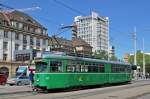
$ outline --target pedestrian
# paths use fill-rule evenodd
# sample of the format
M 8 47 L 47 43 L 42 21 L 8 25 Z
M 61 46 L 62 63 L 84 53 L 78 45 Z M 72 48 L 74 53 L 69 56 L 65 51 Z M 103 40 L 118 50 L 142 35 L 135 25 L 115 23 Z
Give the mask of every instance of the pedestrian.
M 148 79 L 149 75 L 148 71 L 145 76 L 146 76 L 146 79 Z
M 31 86 L 34 82 L 34 75 L 33 71 L 30 71 L 29 77 L 30 83 Z

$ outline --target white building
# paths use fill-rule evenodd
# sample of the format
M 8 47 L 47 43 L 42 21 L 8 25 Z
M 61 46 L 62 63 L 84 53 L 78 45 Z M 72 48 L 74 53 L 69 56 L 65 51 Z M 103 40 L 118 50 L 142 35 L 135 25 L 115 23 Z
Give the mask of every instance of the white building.
M 21 12 L 15 11 L 7 13 L 5 12 L 0 12 L 0 72 L 1 70 L 2 72 L 1 67 L 8 67 L 6 68 L 11 69 L 13 71 L 16 71 L 11 68 L 8 66 L 16 65 L 11 63 L 14 62 L 15 58 L 14 53 L 14 51 L 18 50 L 22 50 L 35 49 L 40 51 L 45 50 L 47 50 L 48 44 L 48 36 L 47 29 L 40 24 L 35 20 L 26 14 Z M 9 71 L 10 73 L 10 69 Z
M 99 16 L 96 12 L 91 12 L 93 13 L 89 16 L 78 16 L 74 18 L 74 23 L 77 27 L 77 37 L 80 37 L 93 47 L 92 51 L 103 50 L 108 51 L 109 42 L 108 38 L 109 40 L 109 18 L 107 17 L 103 17 Z

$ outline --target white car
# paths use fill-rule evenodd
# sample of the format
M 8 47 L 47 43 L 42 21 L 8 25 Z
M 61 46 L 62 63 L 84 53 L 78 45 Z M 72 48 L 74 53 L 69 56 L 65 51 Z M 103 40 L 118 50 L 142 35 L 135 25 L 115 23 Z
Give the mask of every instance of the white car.
M 7 84 L 12 85 L 19 85 L 17 86 L 25 85 L 29 85 L 30 83 L 30 81 L 28 77 L 17 76 L 19 77 L 9 79 L 7 80 Z

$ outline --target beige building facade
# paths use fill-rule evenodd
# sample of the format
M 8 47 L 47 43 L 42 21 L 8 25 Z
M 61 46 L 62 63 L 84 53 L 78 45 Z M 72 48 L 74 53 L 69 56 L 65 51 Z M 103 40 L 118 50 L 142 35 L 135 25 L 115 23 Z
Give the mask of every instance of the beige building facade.
M 39 51 L 43 51 L 48 50 L 48 36 L 47 29 L 27 14 L 17 11 L 14 11 L 10 12 L 0 12 L 0 73 L 5 73 L 10 77 L 14 75 L 15 75 L 16 69 L 20 64 L 26 65 L 29 63 L 27 62 L 22 63 L 20 60 L 20 62 L 16 62 L 15 59 L 16 58 L 14 52 L 14 51 L 34 49 Z

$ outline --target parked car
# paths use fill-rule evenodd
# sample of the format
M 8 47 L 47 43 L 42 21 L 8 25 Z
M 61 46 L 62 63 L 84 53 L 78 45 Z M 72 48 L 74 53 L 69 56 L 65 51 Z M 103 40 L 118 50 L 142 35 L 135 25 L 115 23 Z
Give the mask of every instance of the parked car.
M 7 80 L 7 84 L 12 85 L 19 85 L 17 86 L 25 85 L 29 85 L 30 83 L 30 81 L 28 77 L 20 76 L 13 78 Z
M 7 76 L 4 74 L 0 74 L 0 85 L 5 85 L 7 81 Z

